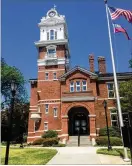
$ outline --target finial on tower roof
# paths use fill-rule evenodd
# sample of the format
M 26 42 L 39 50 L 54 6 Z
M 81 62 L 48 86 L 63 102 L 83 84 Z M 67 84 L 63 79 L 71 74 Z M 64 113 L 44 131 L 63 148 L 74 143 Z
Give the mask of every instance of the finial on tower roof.
M 57 6 L 54 4 L 54 8 L 55 10 Z

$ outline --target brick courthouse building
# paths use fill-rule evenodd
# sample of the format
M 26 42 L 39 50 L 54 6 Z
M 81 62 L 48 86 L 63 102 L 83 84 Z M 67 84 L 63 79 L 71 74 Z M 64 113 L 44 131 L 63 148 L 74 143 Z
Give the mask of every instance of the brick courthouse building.
M 70 69 L 70 53 L 69 48 L 67 26 L 65 16 L 61 15 L 57 12 L 55 7 L 48 11 L 46 17 L 43 17 L 38 25 L 40 29 L 40 40 L 34 43 L 38 50 L 38 59 L 37 63 L 38 67 L 38 79 L 30 79 L 31 89 L 30 108 L 28 128 L 28 138 L 27 142 L 31 142 L 36 139 L 41 137 L 44 132 L 48 130 L 56 130 L 61 140 L 68 139 L 68 135 L 77 135 L 79 127 L 81 135 L 87 135 L 91 137 L 96 137 L 100 128 L 106 127 L 105 114 L 103 104 L 104 99 L 107 100 L 108 105 L 108 109 L 107 109 L 109 125 L 116 126 L 118 125 L 117 114 L 114 109 L 115 107 L 115 95 L 113 83 L 113 73 L 106 73 L 106 62 L 104 57 L 98 57 L 98 72 L 95 72 L 94 63 L 94 55 L 89 55 L 89 70 L 83 68 L 79 66 Z M 118 82 L 119 81 L 129 80 L 132 75 L 132 73 L 117 73 Z

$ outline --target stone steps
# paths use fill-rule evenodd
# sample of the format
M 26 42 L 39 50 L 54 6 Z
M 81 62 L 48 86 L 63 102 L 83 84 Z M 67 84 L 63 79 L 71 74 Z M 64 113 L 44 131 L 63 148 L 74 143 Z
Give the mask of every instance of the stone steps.
M 90 137 L 86 136 L 80 136 L 80 146 L 83 147 L 92 146 L 92 144 L 90 140 Z M 77 147 L 78 145 L 78 136 L 70 136 L 68 141 L 67 144 L 68 147 Z

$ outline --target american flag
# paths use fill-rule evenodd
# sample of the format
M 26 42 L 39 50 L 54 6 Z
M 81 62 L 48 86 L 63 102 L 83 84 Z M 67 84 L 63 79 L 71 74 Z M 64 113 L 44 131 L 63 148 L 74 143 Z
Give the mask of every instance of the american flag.
M 120 8 L 114 8 L 114 7 L 111 7 L 109 6 L 109 9 L 112 10 L 110 11 L 111 18 L 113 20 L 117 19 L 118 17 L 123 16 L 127 19 L 128 22 L 132 23 L 132 11 L 129 10 L 120 9 Z M 111 11 L 112 11 L 112 12 Z

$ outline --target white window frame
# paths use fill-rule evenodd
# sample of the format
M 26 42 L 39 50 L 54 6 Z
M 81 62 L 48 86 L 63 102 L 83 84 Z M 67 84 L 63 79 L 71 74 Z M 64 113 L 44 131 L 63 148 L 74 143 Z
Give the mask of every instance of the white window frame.
M 56 80 L 57 78 L 57 73 L 55 72 L 53 72 L 53 80 Z
M 79 92 L 81 91 L 81 86 L 80 81 L 76 81 L 76 92 Z M 80 87 L 80 90 L 78 91 L 77 88 Z M 79 82 L 79 85 L 77 85 L 77 82 Z
M 55 38 L 55 30 L 53 29 L 51 29 L 49 34 L 50 34 L 49 36 L 50 40 L 54 40 Z M 53 31 L 53 35 L 51 36 L 51 31 Z M 53 39 L 50 38 L 53 37 Z
M 87 81 L 85 80 L 82 81 L 82 91 L 87 91 Z M 86 90 L 83 89 L 85 86 L 86 88 Z M 86 82 L 86 84 L 83 83 L 84 82 Z
M 117 126 L 118 125 L 118 119 L 117 110 L 116 112 L 112 112 L 113 109 L 110 109 L 110 112 L 111 124 L 112 127 L 116 127 L 113 125 L 113 122 L 117 122 Z M 117 120 L 113 120 L 112 117 L 112 115 L 116 115 L 117 119 Z
M 58 117 L 58 110 L 55 106 L 53 109 L 54 117 Z
M 74 82 L 72 81 L 71 80 L 70 85 L 70 92 L 73 92 L 74 92 Z M 72 87 L 73 89 L 73 91 L 71 89 Z M 72 83 L 73 83 L 73 84 L 72 85 Z
M 49 78 L 49 73 L 47 72 L 45 72 L 45 80 L 48 80 Z M 48 75 L 47 76 L 47 74 L 48 74 Z
M 48 122 L 44 122 L 44 131 L 48 131 Z M 47 130 L 45 127 L 45 123 L 47 126 Z
M 114 83 L 112 82 L 107 82 L 107 86 L 108 94 L 108 99 L 112 99 L 115 98 L 115 94 Z M 109 90 L 109 88 L 108 84 L 113 84 L 113 90 Z M 114 92 L 114 96 L 112 97 L 109 96 L 109 92 Z
M 48 114 L 49 112 L 49 104 L 45 104 L 45 114 Z

